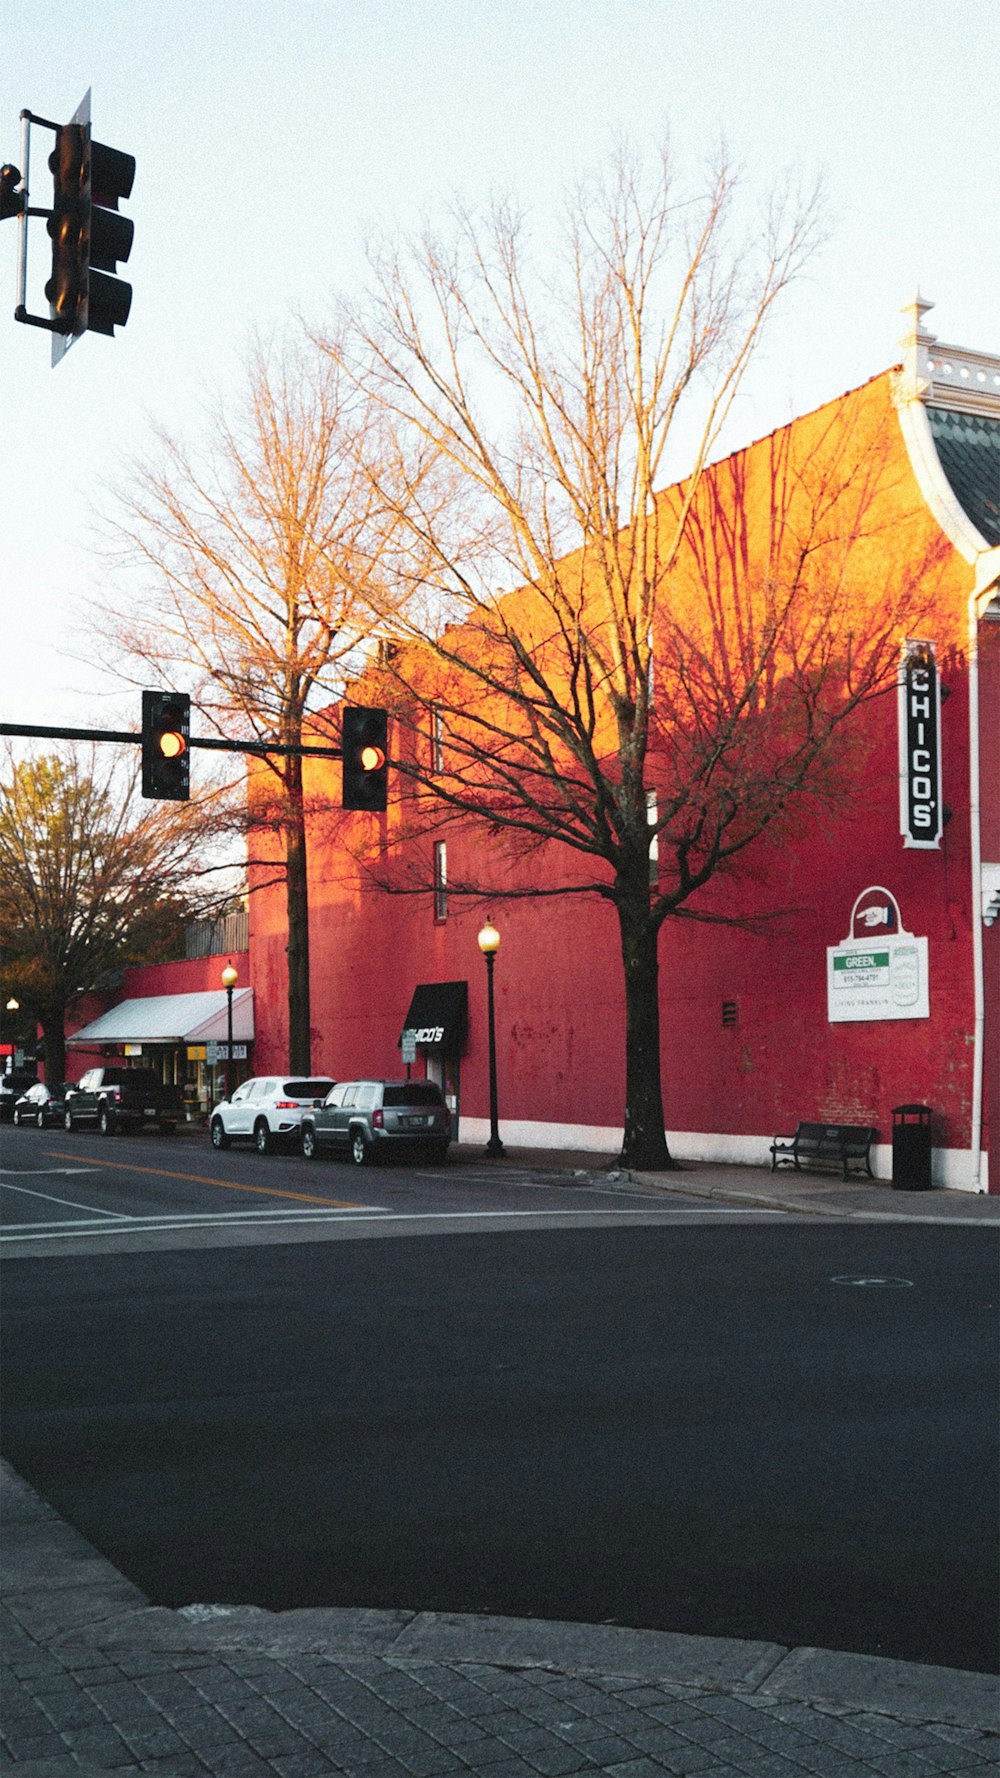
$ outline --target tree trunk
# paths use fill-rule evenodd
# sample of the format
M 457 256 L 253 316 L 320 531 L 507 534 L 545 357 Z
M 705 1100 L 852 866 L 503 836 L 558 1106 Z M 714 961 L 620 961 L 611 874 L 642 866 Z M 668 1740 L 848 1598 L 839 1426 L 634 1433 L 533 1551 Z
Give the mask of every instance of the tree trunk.
M 287 923 L 289 1067 L 291 1072 L 306 1075 L 312 1073 L 308 909 L 307 854 L 300 760 L 291 760 L 288 781 L 289 812 L 286 833 L 286 889 Z
M 676 1165 L 669 1152 L 665 1134 L 660 1067 L 660 1028 L 658 986 L 658 929 L 650 919 L 648 882 L 642 881 L 632 885 L 621 885 L 617 903 L 625 984 L 626 1026 L 626 1092 L 622 1162 L 629 1167 L 660 1171 L 673 1169 Z
M 61 1008 L 44 1010 L 39 1021 L 42 1027 L 44 1047 L 44 1068 L 46 1081 L 51 1084 L 66 1079 L 65 1009 Z

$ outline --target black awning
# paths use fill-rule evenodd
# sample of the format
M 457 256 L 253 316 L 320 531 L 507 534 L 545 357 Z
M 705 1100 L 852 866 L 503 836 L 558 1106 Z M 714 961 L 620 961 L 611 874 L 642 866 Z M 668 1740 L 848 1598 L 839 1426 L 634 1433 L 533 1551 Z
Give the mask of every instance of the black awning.
M 405 1034 L 412 1034 L 416 1045 L 443 1049 L 453 1054 L 464 1040 L 467 1026 L 468 984 L 464 981 L 419 984 L 414 992 L 399 1043 Z

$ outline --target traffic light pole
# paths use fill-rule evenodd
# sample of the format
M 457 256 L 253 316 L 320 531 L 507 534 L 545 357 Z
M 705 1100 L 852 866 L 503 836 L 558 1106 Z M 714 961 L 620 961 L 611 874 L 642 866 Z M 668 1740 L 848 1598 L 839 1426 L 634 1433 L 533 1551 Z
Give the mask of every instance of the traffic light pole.
M 243 742 L 219 738 L 190 736 L 187 743 L 189 747 L 255 755 L 310 756 L 338 759 L 343 758 L 342 749 L 273 742 Z M 142 744 L 142 731 L 114 731 L 99 729 L 71 728 L 50 728 L 33 725 L 0 723 L 0 735 L 18 737 Z

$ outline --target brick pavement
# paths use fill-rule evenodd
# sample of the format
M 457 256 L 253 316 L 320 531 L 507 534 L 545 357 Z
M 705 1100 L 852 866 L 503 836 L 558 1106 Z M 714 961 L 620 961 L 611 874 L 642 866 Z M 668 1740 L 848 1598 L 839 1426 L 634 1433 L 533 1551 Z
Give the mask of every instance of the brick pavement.
M 472 1772 L 490 1778 L 652 1777 L 663 1772 L 699 1778 L 933 1778 L 998 1772 L 998 1689 L 988 1677 L 808 1650 L 614 1629 L 393 1612 L 307 1611 L 273 1614 L 250 1608 L 156 1609 L 6 1466 L 0 1466 L 0 1499 L 4 1521 L 0 1743 L 4 1778 L 132 1778 L 140 1773 L 165 1778 L 444 1778 Z

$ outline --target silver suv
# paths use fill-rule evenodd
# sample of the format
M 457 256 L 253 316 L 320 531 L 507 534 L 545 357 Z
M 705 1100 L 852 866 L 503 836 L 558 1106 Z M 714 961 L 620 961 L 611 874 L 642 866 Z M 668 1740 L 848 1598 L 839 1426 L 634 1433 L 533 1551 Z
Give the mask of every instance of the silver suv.
M 412 1080 L 367 1080 L 337 1083 L 320 1108 L 303 1114 L 301 1125 L 302 1154 L 311 1159 L 325 1153 L 344 1156 L 360 1166 L 396 1152 L 421 1152 L 438 1161 L 444 1161 L 451 1138 L 451 1117 L 439 1086 L 428 1079 Z
M 233 1139 L 245 1138 L 253 1141 L 259 1154 L 266 1154 L 276 1142 L 298 1136 L 302 1112 L 322 1105 L 334 1083 L 331 1077 L 286 1077 L 254 1077 L 241 1084 L 234 1092 L 231 1100 L 225 1099 L 213 1109 L 210 1121 L 211 1141 L 216 1150 L 227 1148 Z

